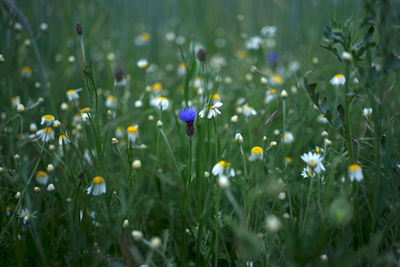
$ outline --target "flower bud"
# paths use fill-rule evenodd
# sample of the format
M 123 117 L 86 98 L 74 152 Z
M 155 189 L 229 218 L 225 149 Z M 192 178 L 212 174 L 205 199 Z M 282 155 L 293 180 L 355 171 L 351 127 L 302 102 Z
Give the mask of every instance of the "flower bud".
M 123 222 L 122 227 L 126 229 L 127 228 L 129 227 L 129 222 L 126 218 Z
M 138 170 L 136 169 L 140 169 L 142 165 L 140 160 L 134 160 L 132 163 L 132 168 Z
M 80 36 L 83 34 L 83 29 L 80 23 L 81 22 L 77 22 L 75 26 L 76 33 Z
M 150 241 L 150 245 L 151 249 L 156 250 L 158 250 L 161 246 L 161 239 L 158 237 L 152 237 Z
M 18 104 L 17 108 L 17 112 L 22 113 L 25 111 L 25 108 L 23 104 Z
M 140 231 L 135 230 L 131 232 L 131 234 L 134 240 L 138 241 L 139 240 L 143 237 L 143 235 L 141 231 Z

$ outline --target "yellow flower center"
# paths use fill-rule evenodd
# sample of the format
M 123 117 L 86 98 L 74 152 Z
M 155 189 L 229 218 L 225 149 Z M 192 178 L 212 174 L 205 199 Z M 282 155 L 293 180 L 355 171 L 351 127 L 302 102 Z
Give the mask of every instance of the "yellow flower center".
M 262 153 L 263 151 L 263 149 L 261 147 L 257 146 L 256 146 L 252 148 L 251 151 L 253 154 L 258 155 Z
M 104 178 L 100 176 L 95 176 L 92 180 L 93 184 L 98 185 L 104 183 Z
M 313 174 L 309 171 L 307 171 L 307 175 L 310 176 Z
M 148 33 L 142 33 L 140 36 L 141 39 L 145 41 L 148 41 L 150 39 L 151 35 Z
M 31 68 L 28 66 L 24 66 L 23 68 L 22 66 L 22 71 L 26 73 L 30 73 L 31 72 Z
M 111 95 L 110 94 L 107 98 L 108 101 L 115 102 L 116 101 L 116 97 L 115 97 Z
M 232 163 L 222 160 L 221 161 L 220 160 L 218 164 L 222 167 L 225 168 L 229 168 L 231 164 Z
M 290 141 L 290 136 L 287 134 L 284 135 L 284 140 L 288 141 L 289 139 Z
M 54 120 L 54 116 L 52 115 L 43 115 L 44 120 L 49 121 Z
M 183 62 L 182 62 L 179 64 L 179 68 L 185 70 L 186 68 L 186 64 Z
M 138 132 L 138 128 L 135 126 L 130 126 L 127 128 L 127 132 L 130 133 L 137 133 Z
M 44 134 L 47 134 L 45 133 L 50 134 L 53 130 L 53 129 L 49 127 L 48 128 L 44 128 L 43 131 Z
M 38 171 L 36 177 L 37 178 L 43 178 L 47 176 L 45 175 L 47 175 L 45 171 Z
M 284 159 L 286 163 L 288 163 L 292 162 L 292 158 L 290 157 L 285 157 L 285 159 Z
M 245 107 L 245 110 L 253 110 L 253 108 L 249 106 Z
M 312 160 L 310 160 L 309 164 L 311 168 L 314 168 L 316 165 L 316 163 Z
M 243 50 L 237 50 L 235 54 L 237 58 L 242 59 L 246 57 L 246 52 Z
M 18 103 L 20 100 L 20 98 L 18 97 L 13 97 L 12 100 L 13 103 Z
M 152 85 L 152 89 L 155 91 L 158 91 L 162 89 L 162 84 L 160 83 L 156 83 Z
M 211 94 L 211 99 L 215 100 L 220 99 L 220 95 L 218 94 L 213 94 L 212 96 Z
M 271 94 L 276 94 L 276 89 L 272 89 L 272 88 L 267 91 L 267 92 Z
M 73 94 L 76 93 L 76 90 L 72 89 L 69 89 L 69 91 L 68 89 L 66 93 L 69 95 L 69 94 Z
M 26 218 L 30 216 L 29 213 L 26 213 L 22 215 L 24 216 L 22 217 Z
M 272 78 L 274 82 L 275 83 L 279 84 L 283 82 L 283 81 L 282 77 L 276 74 L 272 75 Z
M 337 74 L 333 77 L 337 79 L 341 79 L 345 77 L 344 76 L 343 74 Z
M 76 120 L 81 120 L 81 115 L 80 114 L 76 114 L 75 117 Z
M 68 138 L 64 135 L 60 135 L 59 138 L 59 140 L 65 140 Z
M 122 127 L 117 127 L 116 130 L 116 132 L 120 133 L 121 131 L 122 133 Z
M 349 166 L 348 169 L 348 170 L 352 172 L 357 171 L 361 169 L 360 165 L 356 164 L 353 164 Z
M 81 109 L 81 113 L 86 113 L 90 111 L 90 108 L 88 107 L 84 107 L 86 108 Z
M 158 97 L 157 99 L 161 101 L 167 101 L 168 99 L 164 97 Z
M 314 150 L 318 153 L 320 153 L 320 148 L 318 147 Z

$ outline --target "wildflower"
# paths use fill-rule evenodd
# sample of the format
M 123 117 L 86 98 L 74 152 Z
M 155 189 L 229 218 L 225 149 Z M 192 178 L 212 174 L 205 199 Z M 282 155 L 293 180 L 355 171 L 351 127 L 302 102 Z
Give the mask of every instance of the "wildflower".
M 114 86 L 119 87 L 125 86 L 127 85 L 127 81 L 124 75 L 124 70 L 122 66 L 117 66 L 114 71 Z
M 48 164 L 47 168 L 45 169 L 49 172 L 53 172 L 54 170 L 54 165 L 52 164 Z
M 115 145 L 119 143 L 119 140 L 117 138 L 113 137 L 111 140 L 111 143 Z
M 106 103 L 107 104 L 105 104 L 107 108 L 112 108 L 110 109 L 116 108 L 117 104 L 116 97 L 112 95 L 108 95 L 110 96 L 107 96 Z
M 256 146 L 251 149 L 251 160 L 263 159 L 263 149 L 261 147 L 257 146 Z
M 49 142 L 50 140 L 54 140 L 55 138 L 54 132 L 52 128 L 48 127 L 41 129 L 36 132 L 37 136 L 43 141 L 45 142 Z
M 182 108 L 179 113 L 179 116 L 180 120 L 186 123 L 187 123 L 186 134 L 190 137 L 194 135 L 195 131 L 194 125 L 193 123 L 196 118 L 197 114 L 196 110 L 194 108 L 190 107 L 189 109 L 189 107 L 185 109 Z
M 264 26 L 261 30 L 261 33 L 264 37 L 271 38 L 275 36 L 277 29 L 277 27 L 275 26 L 269 26 L 268 25 Z
M 231 122 L 233 123 L 237 123 L 238 121 L 238 116 L 237 115 L 233 115 L 231 118 Z
M 83 33 L 83 29 L 80 23 L 81 22 L 77 22 L 75 26 L 75 30 L 78 35 L 81 36 Z
M 138 126 L 136 125 L 127 127 L 128 140 L 132 143 L 134 143 L 138 135 Z
M 220 175 L 218 179 L 218 184 L 220 188 L 225 189 L 229 187 L 230 186 L 230 182 L 227 176 L 223 175 Z
M 95 196 L 100 195 L 104 193 L 106 193 L 106 187 L 105 182 L 103 177 L 99 176 L 95 176 L 92 180 L 92 182 L 88 189 L 87 190 L 87 194 L 91 194 Z
M 220 95 L 216 93 L 217 94 L 214 94 L 210 95 L 210 99 L 211 99 L 213 103 L 216 103 L 221 101 L 221 99 Z
M 269 63 L 274 64 L 278 62 L 279 58 L 279 54 L 275 52 L 272 52 L 267 55 L 267 59 Z
M 86 108 L 82 108 L 80 112 L 80 116 L 82 121 L 86 121 L 89 117 L 90 108 L 88 107 L 84 107 Z
M 274 233 L 278 232 L 282 227 L 282 224 L 279 218 L 274 215 L 268 215 L 268 216 L 266 219 L 265 227 L 267 231 L 267 232 Z
M 363 175 L 362 170 L 360 165 L 356 164 L 353 164 L 348 167 L 348 169 L 349 177 L 350 181 L 354 181 L 361 182 L 359 181 L 363 180 Z
M 48 185 L 46 190 L 49 192 L 53 192 L 55 189 L 55 188 L 54 184 L 50 184 Z
M 344 51 L 343 50 L 342 57 L 345 62 L 351 62 L 353 58 L 351 53 Z
M 21 196 L 21 192 L 17 192 L 15 195 L 15 199 L 19 199 Z
M 214 166 L 212 170 L 212 174 L 215 176 L 220 176 L 224 174 L 225 173 L 232 177 L 235 176 L 235 172 L 231 167 L 231 163 L 223 160 L 221 160 Z
M 53 115 L 43 115 L 41 119 L 41 125 L 46 124 L 44 125 L 48 126 L 52 125 L 55 119 Z
M 78 92 L 79 92 L 83 89 L 81 88 L 77 89 L 71 89 L 67 90 L 66 94 L 69 101 L 71 101 L 79 99 L 79 95 Z
M 33 132 L 37 131 L 37 125 L 35 123 L 31 123 L 29 127 L 30 131 Z
M 135 45 L 140 46 L 142 46 L 148 43 L 151 37 L 151 35 L 149 33 L 145 32 L 136 37 L 134 43 L 135 41 Z
M 151 87 L 151 88 L 154 92 L 158 92 L 162 90 L 163 87 L 161 83 L 154 83 Z
M 257 112 L 255 111 L 253 107 L 246 105 L 243 108 L 243 115 L 247 117 L 253 116 L 257 115 Z
M 330 83 L 334 86 L 344 85 L 345 83 L 345 76 L 342 74 L 336 74 L 330 81 Z
M 148 61 L 145 59 L 141 59 L 137 62 L 137 66 L 142 69 L 146 69 L 148 66 Z
M 139 240 L 143 237 L 143 233 L 140 231 L 135 230 L 131 232 L 131 234 L 134 240 L 138 241 Z
M 25 108 L 23 104 L 18 104 L 16 110 L 18 111 L 16 112 L 23 113 L 25 110 Z
M 32 69 L 28 66 L 23 66 L 21 72 L 21 76 L 25 78 L 30 78 L 32 75 Z
M 6 206 L 6 215 L 9 216 L 11 215 L 12 207 L 8 206 Z
M 273 141 L 270 143 L 270 147 L 276 147 L 277 146 L 277 142 L 276 141 Z
M 49 177 L 45 171 L 38 171 L 36 175 L 36 180 L 38 184 L 45 185 L 48 183 Z
M 159 120 L 156 122 L 156 126 L 159 128 L 162 128 L 163 124 L 161 120 Z
M 123 222 L 122 227 L 126 229 L 127 228 L 129 227 L 129 222 L 126 218 Z
M 142 106 L 143 104 L 141 100 L 137 100 L 134 102 L 134 106 L 137 108 L 143 107 Z
M 141 168 L 142 165 L 140 160 L 134 160 L 132 163 L 132 168 L 137 170 Z
M 171 42 L 175 39 L 176 35 L 174 32 L 170 32 L 166 33 L 165 37 L 167 41 Z
M 64 102 L 60 105 L 61 110 L 63 110 L 64 111 L 68 109 L 68 104 Z
M 20 210 L 19 215 L 22 220 L 23 220 L 23 224 L 25 224 L 32 218 L 36 218 L 35 213 L 36 215 L 36 211 L 32 213 L 30 213 L 29 209 L 25 208 L 25 209 Z
M 168 109 L 169 105 L 169 100 L 167 98 L 163 97 L 156 97 L 152 99 L 150 103 L 151 105 L 161 110 L 165 110 Z
M 283 82 L 283 80 L 281 76 L 277 74 L 273 74 L 271 78 L 271 82 L 274 84 L 282 84 Z
M 21 104 L 20 100 L 20 96 L 16 96 L 12 98 L 12 105 L 15 109 L 19 104 Z
M 40 187 L 36 186 L 34 188 L 34 192 L 37 193 L 39 193 L 41 191 Z
M 308 164 L 306 165 L 312 169 L 308 169 L 307 171 L 313 170 L 314 172 L 318 174 L 325 170 L 324 165 L 323 167 L 322 160 L 323 158 L 317 153 L 308 152 L 306 155 L 306 153 L 301 156 L 301 159 L 306 163 Z
M 202 82 L 200 77 L 196 77 L 194 81 L 193 86 L 195 89 L 199 89 L 201 86 L 201 84 Z
M 182 76 L 186 74 L 186 64 L 183 62 L 181 62 L 178 66 L 177 72 L 179 76 Z
M 246 45 L 247 49 L 252 50 L 258 50 L 260 47 L 262 42 L 262 38 L 258 36 L 254 36 L 252 37 L 251 37 L 248 41 Z
M 246 57 L 246 53 L 245 51 L 240 49 L 241 50 L 237 50 L 235 53 L 235 56 L 239 59 L 244 59 Z
M 288 97 L 288 94 L 286 90 L 282 90 L 281 95 L 280 94 L 281 98 L 283 98 L 284 99 Z
M 222 113 L 217 109 L 223 105 L 223 103 L 222 102 L 218 102 L 213 105 L 204 108 L 199 112 L 199 116 L 202 118 L 204 118 L 206 114 L 208 114 L 207 117 L 209 119 L 218 115 Z
M 203 48 L 201 48 L 197 51 L 196 55 L 197 59 L 201 62 L 204 63 L 206 60 L 207 55 L 207 51 Z
M 328 121 L 323 114 L 320 114 L 317 119 L 317 121 L 321 123 L 326 124 L 328 123 Z
M 372 113 L 373 109 L 372 111 L 372 108 L 364 108 L 363 111 L 363 115 L 368 118 Z
M 236 133 L 235 137 L 235 141 L 237 141 L 239 143 L 243 143 L 243 138 L 241 134 L 240 133 Z
M 122 127 L 118 126 L 117 128 L 116 126 L 115 135 L 117 138 L 122 138 L 123 136 Z
M 276 89 L 271 88 L 267 90 L 265 98 L 265 103 L 267 104 L 273 100 L 274 99 L 275 99 L 277 91 L 276 90 Z
M 285 132 L 284 135 L 283 139 L 284 143 L 292 143 L 294 140 L 293 134 L 290 132 Z
M 285 157 L 284 160 L 285 164 L 288 164 L 292 162 L 292 158 L 290 157 Z
M 82 121 L 82 117 L 80 113 L 76 114 L 73 118 L 73 123 L 80 123 Z
M 158 237 L 152 237 L 150 241 L 150 245 L 151 249 L 156 250 L 158 250 L 161 246 L 161 239 Z

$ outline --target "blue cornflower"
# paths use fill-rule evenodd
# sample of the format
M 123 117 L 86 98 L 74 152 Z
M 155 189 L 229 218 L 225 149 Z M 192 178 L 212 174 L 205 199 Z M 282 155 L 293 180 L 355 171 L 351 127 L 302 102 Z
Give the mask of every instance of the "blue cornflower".
M 267 56 L 267 58 L 268 62 L 274 64 L 272 63 L 277 63 L 279 59 L 279 54 L 275 52 L 271 52 L 273 53 L 269 53 Z
M 191 107 L 185 109 L 183 108 L 180 110 L 179 115 L 180 120 L 187 123 L 186 133 L 189 137 L 193 136 L 195 131 L 193 122 L 195 119 L 197 115 L 197 113 L 195 109 Z

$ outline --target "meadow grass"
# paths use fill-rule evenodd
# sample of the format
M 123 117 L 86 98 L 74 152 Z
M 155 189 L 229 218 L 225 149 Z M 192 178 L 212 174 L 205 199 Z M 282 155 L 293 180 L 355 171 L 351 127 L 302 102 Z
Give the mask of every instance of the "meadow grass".
M 3 0 L 0 4 L 1 23 L 0 80 L 1 95 L 0 148 L 0 261 L 6 265 L 137 266 L 398 266 L 400 261 L 400 208 L 399 111 L 399 3 L 393 0 L 337 1 L 118 1 L 113 5 L 105 1 L 92 2 L 64 1 L 59 3 Z

